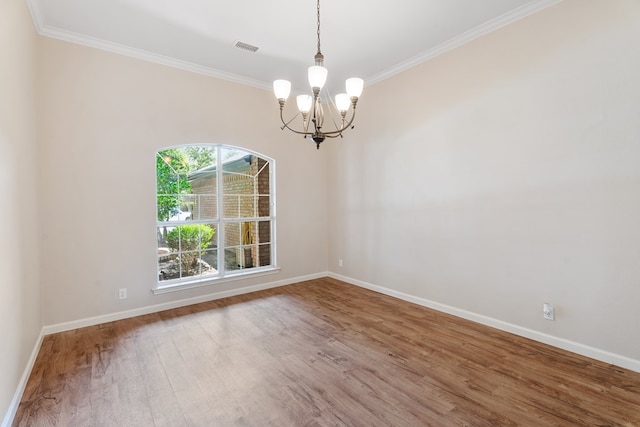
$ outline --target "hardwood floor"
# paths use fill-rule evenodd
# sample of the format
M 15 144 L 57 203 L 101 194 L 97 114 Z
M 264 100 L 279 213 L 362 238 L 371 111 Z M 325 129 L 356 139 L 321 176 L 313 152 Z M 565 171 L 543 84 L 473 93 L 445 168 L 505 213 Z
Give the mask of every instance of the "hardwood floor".
M 43 343 L 14 422 L 15 426 L 328 426 L 512 426 L 640 426 L 640 374 L 629 371 L 327 278 L 47 336 Z

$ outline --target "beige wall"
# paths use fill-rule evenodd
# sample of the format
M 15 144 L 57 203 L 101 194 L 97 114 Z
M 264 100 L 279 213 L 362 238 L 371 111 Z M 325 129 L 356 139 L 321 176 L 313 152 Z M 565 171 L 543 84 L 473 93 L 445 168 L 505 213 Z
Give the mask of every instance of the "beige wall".
M 40 295 L 38 279 L 37 198 L 36 137 L 35 92 L 34 81 L 36 50 L 36 37 L 25 2 L 18 0 L 7 0 L 0 4 L 0 190 L 2 200 L 0 207 L 0 323 L 1 327 L 0 362 L 0 423 L 10 405 L 41 329 Z
M 331 144 L 328 162 L 330 244 L 329 269 L 336 274 L 507 324 L 635 360 L 640 368 L 640 115 L 640 2 L 633 0 L 567 0 L 415 68 L 366 89 L 361 101 L 357 130 L 340 144 Z M 556 305 L 557 321 L 543 321 L 542 305 L 545 301 Z
M 316 151 L 313 145 L 278 129 L 278 104 L 270 92 L 43 37 L 39 79 L 43 87 L 40 112 L 43 119 L 40 128 L 41 199 L 43 298 L 44 324 L 49 325 L 205 295 L 239 286 L 246 286 L 325 272 L 327 256 L 325 153 Z M 153 295 L 150 290 L 156 283 L 155 226 L 155 152 L 160 148 L 179 144 L 200 142 L 221 143 L 246 147 L 276 160 L 276 172 L 278 265 L 282 267 L 280 274 L 161 295 Z M 118 288 L 128 287 L 128 300 L 118 300 Z

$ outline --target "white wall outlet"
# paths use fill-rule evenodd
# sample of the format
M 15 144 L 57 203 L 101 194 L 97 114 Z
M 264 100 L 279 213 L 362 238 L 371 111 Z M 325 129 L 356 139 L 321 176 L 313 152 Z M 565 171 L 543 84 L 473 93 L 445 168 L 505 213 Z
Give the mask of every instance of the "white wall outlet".
M 553 320 L 555 319 L 554 306 L 548 303 L 544 303 L 543 306 L 543 315 L 545 319 L 549 320 Z
M 341 259 L 339 259 L 338 262 L 339 267 L 343 267 L 343 260 Z
M 127 297 L 127 288 L 120 288 L 119 291 L 118 296 L 119 294 L 119 299 L 126 299 Z

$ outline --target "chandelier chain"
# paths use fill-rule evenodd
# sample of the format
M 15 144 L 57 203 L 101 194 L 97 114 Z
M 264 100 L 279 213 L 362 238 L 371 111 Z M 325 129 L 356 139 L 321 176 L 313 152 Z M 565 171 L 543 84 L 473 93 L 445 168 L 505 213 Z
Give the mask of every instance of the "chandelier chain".
M 320 37 L 320 0 L 318 0 L 317 3 L 317 52 L 321 54 Z

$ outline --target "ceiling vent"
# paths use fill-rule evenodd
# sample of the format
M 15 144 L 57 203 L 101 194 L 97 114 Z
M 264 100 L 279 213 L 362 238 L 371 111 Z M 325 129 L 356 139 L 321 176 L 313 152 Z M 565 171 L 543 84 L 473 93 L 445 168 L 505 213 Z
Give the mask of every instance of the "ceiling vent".
M 234 46 L 235 47 L 244 50 L 254 53 L 260 48 L 240 41 L 235 41 Z

